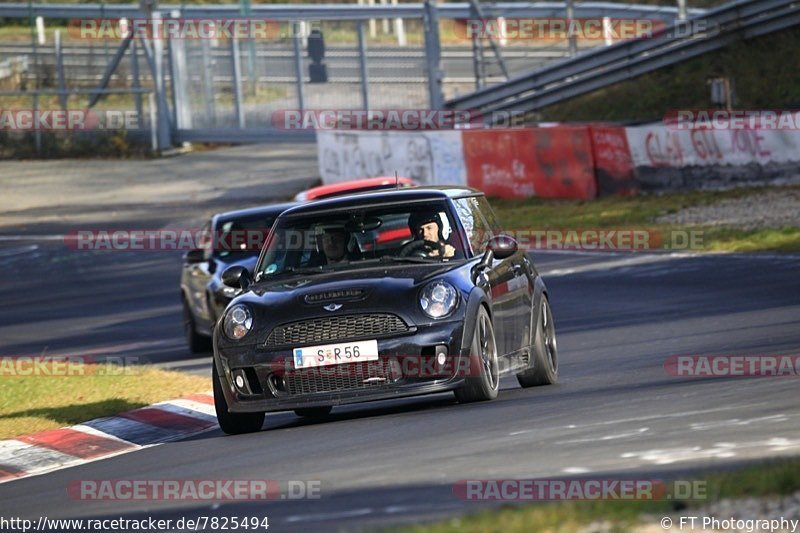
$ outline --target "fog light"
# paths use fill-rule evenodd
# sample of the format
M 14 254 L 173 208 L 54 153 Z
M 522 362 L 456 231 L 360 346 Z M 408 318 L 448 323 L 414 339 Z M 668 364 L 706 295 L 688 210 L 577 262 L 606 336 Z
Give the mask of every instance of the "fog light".
M 447 357 L 447 346 L 436 346 L 436 359 L 437 363 L 440 367 L 445 365 Z
M 249 385 L 245 376 L 243 369 L 236 369 L 232 371 L 233 382 L 236 388 L 239 392 L 247 395 L 252 394 L 252 392 L 249 387 Z

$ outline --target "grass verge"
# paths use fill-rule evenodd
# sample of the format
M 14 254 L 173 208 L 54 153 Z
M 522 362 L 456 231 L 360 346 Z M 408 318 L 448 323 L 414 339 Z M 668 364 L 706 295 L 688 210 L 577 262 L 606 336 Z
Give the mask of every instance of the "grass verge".
M 800 490 L 800 458 L 771 460 L 764 464 L 731 471 L 713 472 L 703 477 L 706 498 L 695 500 L 665 499 L 644 501 L 618 500 L 549 503 L 506 506 L 436 523 L 401 529 L 405 531 L 434 533 L 455 531 L 464 532 L 481 532 L 552 531 L 567 532 L 578 531 L 592 523 L 601 522 L 607 527 L 594 529 L 605 531 L 641 531 L 646 526 L 652 526 L 649 530 L 660 530 L 659 521 L 662 516 L 673 516 L 685 515 L 693 508 L 699 508 L 719 500 L 790 495 Z
M 689 207 L 713 204 L 725 200 L 741 198 L 763 192 L 766 188 L 749 188 L 726 191 L 697 191 L 660 195 L 642 195 L 630 197 L 605 197 L 590 201 L 541 199 L 537 198 L 522 200 L 491 200 L 503 227 L 512 230 L 574 229 L 578 230 L 601 229 L 624 229 L 647 230 L 667 236 L 675 232 L 688 231 L 699 232 L 698 247 L 692 246 L 687 251 L 755 252 L 759 251 L 800 252 L 800 228 L 794 227 L 747 229 L 706 225 L 680 225 L 660 224 L 655 222 L 659 216 L 674 213 Z M 666 236 L 660 244 L 667 245 L 671 242 Z
M 109 371 L 111 367 L 104 365 L 55 362 L 44 362 L 38 366 L 3 357 L 0 375 L 0 439 L 6 439 L 21 435 L 67 426 L 145 406 L 155 402 L 174 399 L 188 394 L 207 391 L 211 388 L 210 379 L 188 374 L 148 367 L 129 367 L 122 371 Z

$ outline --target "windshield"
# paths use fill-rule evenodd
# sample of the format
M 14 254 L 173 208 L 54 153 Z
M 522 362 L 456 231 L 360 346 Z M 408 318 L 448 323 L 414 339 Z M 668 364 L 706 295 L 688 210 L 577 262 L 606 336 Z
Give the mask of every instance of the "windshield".
M 373 206 L 362 208 L 350 208 L 345 211 L 307 214 L 285 217 L 277 222 L 262 259 L 256 269 L 256 279 L 260 281 L 287 274 L 297 273 L 310 274 L 334 270 L 359 268 L 382 263 L 442 263 L 465 258 L 463 243 L 457 231 L 447 203 L 442 201 L 402 205 Z
M 258 257 L 269 230 L 275 221 L 276 216 L 264 214 L 225 220 L 219 222 L 213 253 L 215 257 L 232 261 L 242 260 L 251 257 Z

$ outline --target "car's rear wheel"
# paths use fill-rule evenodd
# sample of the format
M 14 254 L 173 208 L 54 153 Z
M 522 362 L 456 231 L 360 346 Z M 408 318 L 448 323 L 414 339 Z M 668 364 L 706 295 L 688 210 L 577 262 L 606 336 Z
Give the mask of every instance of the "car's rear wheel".
M 456 399 L 462 403 L 491 400 L 497 397 L 499 389 L 499 367 L 496 344 L 491 318 L 485 308 L 481 306 L 478 312 L 471 347 L 469 365 L 464 385 L 455 391 Z
M 332 408 L 331 406 L 327 406 L 323 407 L 303 408 L 293 410 L 297 416 L 308 418 L 323 418 L 327 416 L 331 412 Z
M 182 299 L 183 307 L 183 325 L 184 333 L 189 350 L 193 353 L 206 353 L 212 351 L 212 342 L 210 337 L 204 336 L 197 333 L 196 324 L 194 317 L 185 299 Z
M 556 383 L 558 378 L 558 358 L 555 328 L 551 310 L 547 298 L 543 296 L 539 314 L 533 312 L 531 320 L 536 322 L 531 326 L 531 331 L 534 336 L 531 340 L 531 347 L 532 357 L 531 366 L 523 372 L 517 374 L 517 379 L 522 387 L 528 387 L 552 384 Z
M 265 412 L 247 413 L 233 413 L 229 412 L 227 403 L 225 399 L 220 380 L 215 363 L 212 362 L 212 372 L 213 388 L 215 409 L 219 425 L 223 432 L 230 435 L 249 433 L 255 432 L 260 430 L 263 424 L 265 417 Z

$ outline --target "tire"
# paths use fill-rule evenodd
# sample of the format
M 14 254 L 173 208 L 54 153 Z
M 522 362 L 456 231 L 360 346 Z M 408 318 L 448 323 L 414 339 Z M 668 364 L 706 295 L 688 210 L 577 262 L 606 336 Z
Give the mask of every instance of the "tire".
M 224 433 L 231 435 L 250 433 L 259 431 L 264 423 L 265 417 L 265 412 L 247 413 L 232 413 L 228 411 L 228 406 L 222 390 L 222 385 L 217 371 L 216 364 L 212 361 L 212 373 L 214 400 L 215 409 L 219 426 Z
M 191 353 L 209 353 L 212 349 L 212 341 L 210 337 L 204 336 L 197 333 L 195 319 L 185 299 L 186 298 L 182 298 L 183 308 L 183 326 L 185 338 L 189 349 Z
M 303 408 L 293 410 L 295 414 L 300 417 L 311 418 L 323 418 L 327 416 L 332 411 L 332 406 L 327 406 L 323 407 Z
M 558 359 L 555 326 L 547 297 L 543 296 L 539 314 L 532 313 L 532 321 L 536 320 L 536 325 L 532 324 L 530 330 L 536 336 L 531 339 L 532 366 L 517 375 L 518 382 L 523 388 L 553 384 L 558 381 Z
M 468 374 L 462 387 L 454 391 L 457 400 L 462 403 L 491 400 L 497 397 L 499 390 L 499 367 L 496 344 L 491 318 L 485 308 L 481 306 L 477 314 L 471 347 Z

